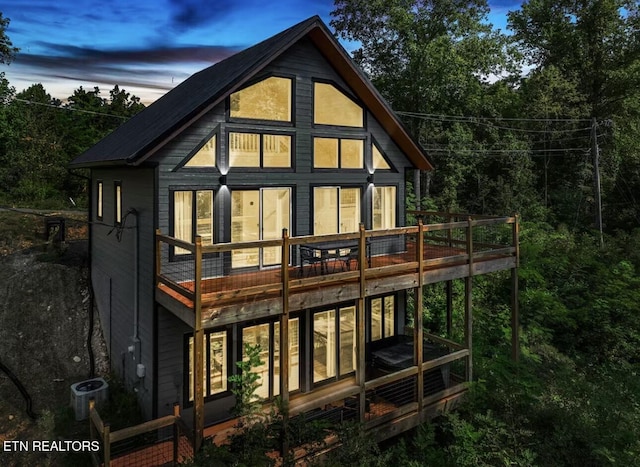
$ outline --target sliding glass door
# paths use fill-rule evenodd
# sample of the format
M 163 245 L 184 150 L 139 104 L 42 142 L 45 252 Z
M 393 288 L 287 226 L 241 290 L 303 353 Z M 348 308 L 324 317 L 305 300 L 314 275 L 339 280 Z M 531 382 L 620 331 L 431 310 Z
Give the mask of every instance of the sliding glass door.
M 360 188 L 326 187 L 315 187 L 314 192 L 314 234 L 317 235 L 353 232 L 358 231 L 361 217 L 360 200 Z
M 314 313 L 313 318 L 313 382 L 318 383 L 326 380 L 333 379 L 352 374 L 356 369 L 356 306 L 348 306 Z
M 232 211 L 231 238 L 231 243 L 275 239 L 281 238 L 283 228 L 290 229 L 291 209 L 291 199 L 290 188 L 262 188 L 254 190 L 234 190 L 231 194 Z M 250 248 L 232 251 L 232 268 L 278 265 L 281 261 L 281 248 L 277 246 L 265 248 Z

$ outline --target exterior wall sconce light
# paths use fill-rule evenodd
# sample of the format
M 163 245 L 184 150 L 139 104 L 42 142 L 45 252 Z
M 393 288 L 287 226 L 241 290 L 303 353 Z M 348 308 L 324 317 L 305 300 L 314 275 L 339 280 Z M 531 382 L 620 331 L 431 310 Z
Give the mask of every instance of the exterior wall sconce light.
M 222 175 L 219 177 L 219 181 L 220 185 L 226 185 L 227 183 L 227 175 L 225 174 L 226 175 Z
M 374 182 L 374 174 L 369 174 L 367 177 L 367 181 L 369 184 L 373 184 Z

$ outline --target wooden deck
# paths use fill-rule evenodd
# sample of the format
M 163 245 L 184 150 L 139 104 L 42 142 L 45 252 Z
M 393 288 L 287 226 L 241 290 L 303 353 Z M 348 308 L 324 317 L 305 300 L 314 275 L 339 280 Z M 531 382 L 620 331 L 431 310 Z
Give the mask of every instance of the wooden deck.
M 363 271 L 367 297 L 415 287 L 418 282 L 417 275 L 420 264 L 416 259 L 415 244 L 410 244 L 403 253 L 373 256 L 361 272 L 357 262 L 353 261 L 348 265 L 334 261 L 327 264 L 328 274 L 322 274 L 322 267 L 307 266 L 288 266 L 288 284 L 289 310 L 294 311 L 325 304 L 332 297 L 339 297 L 344 301 L 358 298 L 360 289 L 359 284 Z M 259 271 L 241 272 L 222 277 L 204 278 L 201 282 L 201 300 L 203 325 L 207 327 L 226 324 L 240 319 L 240 311 L 247 320 L 279 314 L 282 308 L 283 285 L 282 268 L 276 267 Z M 425 245 L 422 260 L 423 283 L 427 284 L 515 267 L 514 249 L 510 248 L 483 252 L 470 264 L 469 257 L 463 249 L 439 245 L 435 246 Z M 179 289 L 159 282 L 156 295 L 159 302 L 191 326 L 194 326 L 193 299 Z M 184 281 L 178 285 L 193 296 L 195 287 L 193 281 Z

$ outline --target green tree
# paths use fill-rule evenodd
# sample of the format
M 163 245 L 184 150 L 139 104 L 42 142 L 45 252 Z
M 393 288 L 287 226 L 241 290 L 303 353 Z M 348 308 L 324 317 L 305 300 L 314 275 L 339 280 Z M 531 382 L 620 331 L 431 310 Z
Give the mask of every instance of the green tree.
M 41 84 L 35 84 L 18 94 L 0 74 L 0 188 L 0 195 L 6 202 L 33 205 L 56 207 L 68 205 L 68 198 L 82 198 L 85 188 L 83 179 L 70 175 L 66 168 L 69 162 L 144 107 L 138 98 L 115 85 L 107 100 L 101 97 L 99 87 L 87 92 L 80 86 L 64 105 L 50 95 Z
M 6 33 L 10 22 L 10 19 L 2 16 L 4 15 L 0 11 L 0 64 L 8 64 L 12 61 L 19 49 L 13 46 L 13 45 Z
M 6 151 L 0 155 L 2 168 L 0 175 L 11 199 L 23 202 L 41 201 L 57 197 L 61 182 L 66 176 L 65 161 L 60 159 L 62 141 L 55 109 L 50 108 L 57 103 L 45 90 L 41 84 L 36 84 L 15 95 L 15 99 L 4 108 L 11 127 L 5 146 Z
M 395 110 L 401 112 L 411 133 L 418 139 L 432 158 L 437 169 L 434 173 L 422 174 L 421 195 L 433 197 L 439 209 L 478 209 L 488 212 L 498 209 L 513 209 L 522 204 L 510 193 L 493 194 L 493 190 L 503 190 L 506 185 L 504 178 L 494 177 L 494 164 L 477 156 L 491 150 L 506 155 L 498 163 L 506 168 L 499 171 L 505 178 L 514 173 L 527 175 L 518 178 L 514 192 L 527 193 L 527 200 L 536 195 L 531 189 L 530 164 L 522 158 L 509 157 L 504 151 L 514 149 L 521 155 L 522 145 L 517 141 L 507 146 L 490 131 L 469 121 L 469 117 L 498 117 L 514 108 L 515 88 L 509 80 L 495 81 L 495 77 L 516 72 L 518 55 L 513 54 L 507 37 L 487 21 L 489 9 L 485 0 L 464 1 L 460 0 L 433 1 L 409 0 L 342 0 L 337 2 L 331 23 L 339 37 L 361 44 L 352 55 Z M 458 115 L 465 118 L 449 118 L 445 116 Z
M 638 126 L 640 90 L 640 18 L 638 2 L 631 0 L 530 0 L 522 5 L 521 9 L 509 13 L 509 26 L 513 31 L 514 40 L 534 71 L 522 84 L 525 108 L 538 114 L 560 113 L 571 118 L 596 118 L 599 124 L 605 227 L 609 224 L 610 229 L 636 225 L 640 217 L 640 205 L 634 193 L 640 191 L 640 156 L 637 149 L 640 142 L 640 132 Z M 569 216 L 579 217 L 584 206 L 590 207 L 585 213 L 593 217 L 594 206 L 590 178 L 592 168 L 590 158 L 575 152 L 551 164 L 545 159 L 545 174 L 558 174 L 555 181 L 551 175 L 547 185 L 566 208 L 559 208 L 560 219 L 567 221 Z

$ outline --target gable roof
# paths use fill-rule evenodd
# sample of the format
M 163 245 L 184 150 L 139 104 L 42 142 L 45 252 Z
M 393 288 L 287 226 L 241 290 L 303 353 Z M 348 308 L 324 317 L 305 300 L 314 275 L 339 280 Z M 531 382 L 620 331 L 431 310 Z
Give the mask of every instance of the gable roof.
M 433 166 L 419 144 L 414 140 L 386 102 L 333 36 L 318 15 L 314 16 L 263 41 L 193 75 L 126 122 L 71 162 L 70 167 L 74 168 L 113 165 L 139 165 L 185 128 L 242 86 L 265 67 L 303 37 L 308 36 L 329 62 L 352 89 L 417 168 L 431 170 Z

